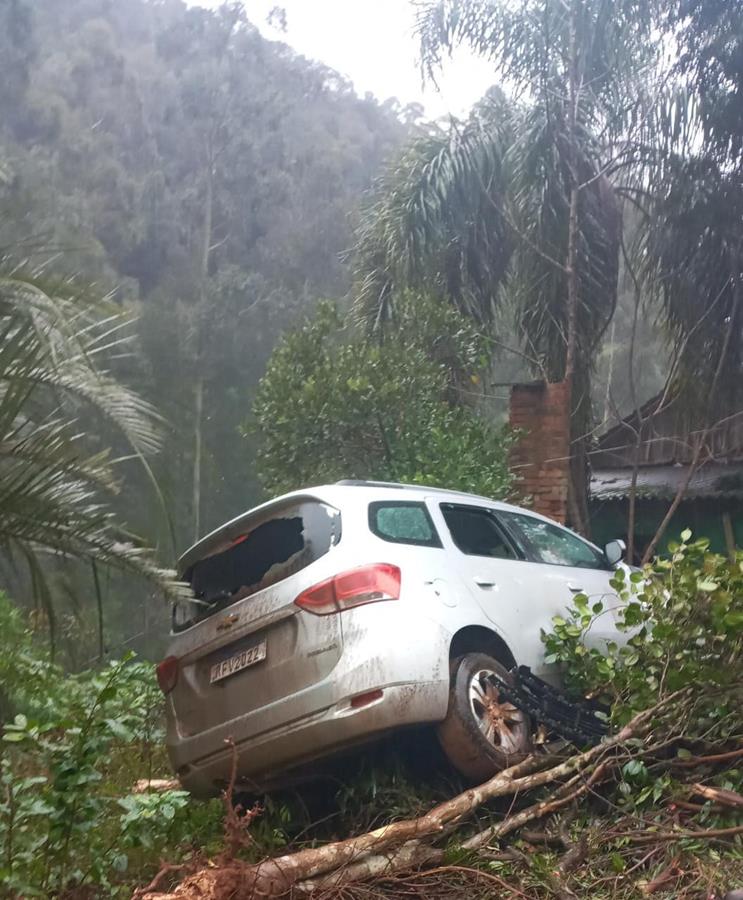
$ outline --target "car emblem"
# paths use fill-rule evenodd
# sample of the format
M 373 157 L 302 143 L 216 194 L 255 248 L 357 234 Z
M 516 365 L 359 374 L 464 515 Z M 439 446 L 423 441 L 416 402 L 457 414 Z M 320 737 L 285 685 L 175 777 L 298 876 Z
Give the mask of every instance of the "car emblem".
M 226 617 L 220 621 L 216 627 L 217 631 L 221 631 L 230 629 L 240 618 L 239 614 L 231 614 Z

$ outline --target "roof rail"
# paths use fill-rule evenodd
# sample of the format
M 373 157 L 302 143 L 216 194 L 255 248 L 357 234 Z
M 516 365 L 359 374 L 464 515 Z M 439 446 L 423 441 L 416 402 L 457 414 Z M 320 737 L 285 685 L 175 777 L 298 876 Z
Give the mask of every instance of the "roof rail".
M 402 489 L 415 486 L 406 485 L 401 483 L 388 482 L 371 480 L 355 479 L 343 479 L 336 482 L 337 485 L 342 486 L 359 486 L 380 487 L 395 488 Z
M 350 486 L 373 487 L 388 488 L 406 490 L 432 492 L 461 496 L 467 496 L 493 502 L 491 498 L 465 491 L 435 487 L 430 485 L 411 484 L 391 482 L 357 479 L 344 479 L 336 482 L 337 486 Z

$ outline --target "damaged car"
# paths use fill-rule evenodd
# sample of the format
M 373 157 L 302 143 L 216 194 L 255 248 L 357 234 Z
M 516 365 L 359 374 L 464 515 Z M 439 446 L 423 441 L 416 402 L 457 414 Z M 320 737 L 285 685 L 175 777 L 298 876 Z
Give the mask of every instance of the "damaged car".
M 619 541 L 602 550 L 566 528 L 531 511 L 469 494 L 418 486 L 348 481 L 289 493 L 241 515 L 200 540 L 180 560 L 181 577 L 191 585 L 193 597 L 174 605 L 169 653 L 156 670 L 166 700 L 168 753 L 182 785 L 196 796 L 207 797 L 225 788 L 236 752 L 238 785 L 248 791 L 279 785 L 312 762 L 403 727 L 430 723 L 449 761 L 469 780 L 482 780 L 531 751 L 533 725 L 507 689 L 516 666 L 526 666 L 544 682 L 559 686 L 559 671 L 545 662 L 542 635 L 580 592 L 608 610 L 592 627 L 588 638 L 597 645 L 620 638 L 613 610 L 619 604 L 610 583 L 623 551 Z

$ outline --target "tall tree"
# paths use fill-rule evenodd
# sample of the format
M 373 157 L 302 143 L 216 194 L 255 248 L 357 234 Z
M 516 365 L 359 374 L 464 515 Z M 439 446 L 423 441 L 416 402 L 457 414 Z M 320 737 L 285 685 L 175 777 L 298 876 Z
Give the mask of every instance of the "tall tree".
M 654 59 L 646 38 L 652 18 L 647 4 L 641 1 L 531 0 L 517 5 L 489 0 L 438 0 L 421 6 L 418 23 L 424 67 L 433 77 L 444 55 L 464 43 L 488 60 L 516 99 L 508 101 L 495 92 L 474 111 L 468 122 L 420 141 L 388 178 L 360 239 L 361 304 L 370 320 L 382 318 L 396 287 L 423 276 L 455 301 L 472 309 L 480 318 L 492 316 L 493 307 L 506 302 L 514 308 L 533 369 L 548 380 L 571 383 L 572 442 L 569 517 L 577 529 L 587 530 L 585 437 L 590 419 L 590 376 L 597 348 L 615 306 L 621 225 L 617 185 L 633 151 L 630 131 L 638 115 L 639 75 Z
M 637 255 L 647 289 L 658 295 L 673 348 L 674 365 L 669 374 L 668 395 L 683 397 L 685 436 L 691 446 L 691 462 L 667 511 L 645 553 L 645 561 L 652 557 L 697 468 L 713 455 L 714 430 L 743 412 L 743 177 L 743 7 L 715 0 L 687 0 L 665 4 L 666 24 L 679 49 L 676 71 L 680 87 L 663 108 L 658 133 L 660 146 L 649 179 L 655 188 L 647 209 Z

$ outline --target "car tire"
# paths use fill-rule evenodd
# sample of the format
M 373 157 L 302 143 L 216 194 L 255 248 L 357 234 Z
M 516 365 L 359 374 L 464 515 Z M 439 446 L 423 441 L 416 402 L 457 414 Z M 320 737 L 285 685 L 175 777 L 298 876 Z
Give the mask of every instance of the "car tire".
M 532 726 L 528 716 L 500 695 L 498 688 L 499 683 L 512 681 L 507 669 L 495 659 L 484 653 L 470 653 L 452 661 L 451 685 L 447 715 L 437 729 L 438 738 L 448 759 L 462 775 L 474 782 L 485 781 L 501 770 L 524 759 L 532 748 Z

